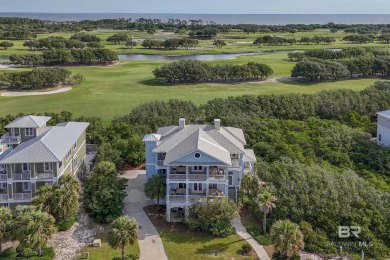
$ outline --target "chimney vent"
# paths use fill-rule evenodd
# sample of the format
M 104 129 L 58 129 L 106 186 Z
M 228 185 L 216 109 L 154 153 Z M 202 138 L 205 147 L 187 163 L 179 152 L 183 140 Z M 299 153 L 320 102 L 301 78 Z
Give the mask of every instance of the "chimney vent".
M 179 128 L 182 129 L 185 127 L 185 118 L 180 118 L 179 121 Z
M 214 119 L 214 126 L 216 130 L 220 130 L 220 126 L 221 120 L 219 119 Z

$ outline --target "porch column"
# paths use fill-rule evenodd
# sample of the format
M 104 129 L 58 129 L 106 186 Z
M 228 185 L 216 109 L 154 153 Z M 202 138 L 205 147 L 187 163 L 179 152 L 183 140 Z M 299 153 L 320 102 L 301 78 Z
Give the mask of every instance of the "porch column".
M 206 166 L 206 178 L 208 181 L 209 177 L 209 166 Z
M 167 204 L 166 211 L 166 221 L 169 222 L 171 221 L 171 209 Z
M 186 168 L 186 178 L 188 181 L 189 175 L 188 177 L 189 166 L 185 166 Z
M 186 203 L 190 202 L 189 201 L 189 184 L 187 180 L 186 182 Z

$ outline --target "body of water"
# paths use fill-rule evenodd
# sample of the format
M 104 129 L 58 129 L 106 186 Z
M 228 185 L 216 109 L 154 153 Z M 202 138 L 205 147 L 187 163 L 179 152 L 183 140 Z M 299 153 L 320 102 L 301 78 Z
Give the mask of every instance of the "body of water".
M 131 18 L 134 20 L 140 18 L 160 19 L 166 21 L 170 18 L 184 20 L 201 20 L 205 22 L 213 21 L 222 24 L 249 24 L 272 25 L 301 24 L 325 24 L 331 22 L 343 24 L 390 24 L 390 14 L 241 14 L 237 15 L 229 14 L 173 14 L 127 13 L 15 13 L 9 13 L 1 12 L 0 17 L 20 17 L 56 21 L 79 21 L 87 19 L 90 20 L 109 19 L 122 18 Z

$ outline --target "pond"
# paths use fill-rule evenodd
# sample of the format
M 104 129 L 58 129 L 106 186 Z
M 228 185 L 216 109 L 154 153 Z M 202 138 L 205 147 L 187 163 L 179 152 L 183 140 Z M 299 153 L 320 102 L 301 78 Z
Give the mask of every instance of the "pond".
M 119 59 L 134 60 L 154 60 L 158 61 L 165 60 L 194 60 L 209 61 L 225 59 L 231 59 L 242 56 L 257 55 L 279 53 L 297 52 L 297 50 L 293 51 L 263 51 L 251 52 L 233 53 L 211 54 L 188 55 L 161 55 L 139 54 L 134 54 L 118 55 Z

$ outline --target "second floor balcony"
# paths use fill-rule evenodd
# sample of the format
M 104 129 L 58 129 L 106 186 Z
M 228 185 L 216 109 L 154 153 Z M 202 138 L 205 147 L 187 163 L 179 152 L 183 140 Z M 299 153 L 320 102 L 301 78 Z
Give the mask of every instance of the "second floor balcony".
M 13 144 L 17 144 L 21 143 L 21 137 L 20 135 L 16 136 L 9 134 L 11 133 L 7 133 L 2 136 L 1 137 L 1 141 L 0 141 L 2 144 L 6 144 L 10 145 Z

